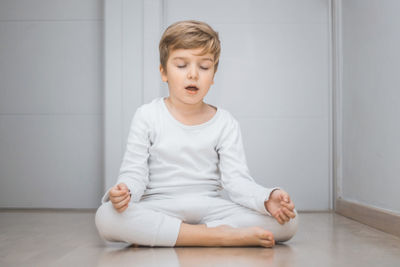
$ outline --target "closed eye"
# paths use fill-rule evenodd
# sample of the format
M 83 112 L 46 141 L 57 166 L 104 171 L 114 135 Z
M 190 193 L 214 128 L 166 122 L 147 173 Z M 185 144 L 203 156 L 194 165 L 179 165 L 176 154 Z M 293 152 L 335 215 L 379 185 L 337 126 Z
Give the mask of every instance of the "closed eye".
M 179 66 L 179 65 L 176 67 L 180 68 L 184 68 L 187 66 L 185 65 Z M 203 67 L 199 67 L 204 70 L 208 70 L 210 68 Z

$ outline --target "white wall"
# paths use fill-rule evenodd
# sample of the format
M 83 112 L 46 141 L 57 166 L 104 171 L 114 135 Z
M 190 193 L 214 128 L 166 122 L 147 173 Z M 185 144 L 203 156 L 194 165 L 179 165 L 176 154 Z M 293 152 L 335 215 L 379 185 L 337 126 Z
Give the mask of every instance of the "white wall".
M 239 121 L 242 127 L 245 149 L 250 171 L 257 182 L 266 186 L 280 185 L 291 194 L 299 210 L 327 210 L 331 208 L 331 120 L 330 1 L 326 0 L 244 1 L 203 1 L 163 0 L 129 1 L 106 1 L 106 36 L 106 58 L 110 58 L 112 65 L 106 64 L 106 92 L 112 99 L 106 106 L 106 123 L 115 127 L 106 127 L 106 141 L 109 151 L 116 147 L 121 151 L 106 152 L 106 189 L 115 183 L 125 146 L 129 122 L 137 106 L 159 95 L 168 95 L 167 86 L 162 85 L 158 70 L 159 61 L 157 46 L 163 30 L 174 21 L 185 19 L 196 19 L 206 21 L 220 33 L 222 44 L 221 62 L 213 85 L 204 101 L 228 109 Z M 142 29 L 133 24 L 133 18 L 144 16 Z M 130 58 L 127 49 L 133 46 L 140 51 Z M 141 35 L 143 42 L 139 46 Z
M 216 1 L 210 0 L 196 1 L 171 0 L 165 2 L 165 26 L 179 20 L 193 18 L 206 21 L 220 32 L 222 47 L 220 63 L 215 82 L 206 98 L 206 102 L 220 106 L 230 111 L 239 121 L 242 127 L 245 149 L 250 171 L 256 181 L 265 186 L 281 186 L 290 193 L 298 209 L 303 210 L 328 210 L 331 204 L 330 171 L 330 127 L 329 43 L 329 1 L 312 0 L 304 1 L 291 0 L 279 1 L 252 0 L 248 1 Z
M 120 56 L 113 64 L 110 56 L 107 65 L 115 69 L 115 62 L 122 72 L 115 71 L 124 89 L 114 87 L 115 91 L 124 93 L 109 108 L 107 115 L 115 111 L 108 121 L 115 121 L 117 128 L 107 127 L 105 131 L 114 129 L 104 146 L 114 147 L 114 153 L 107 153 L 105 162 L 109 166 L 105 184 L 111 184 L 116 177 L 125 144 L 128 124 L 136 107 L 155 96 L 168 94 L 165 86 L 159 86 L 157 42 L 163 29 L 177 19 L 195 18 L 207 21 L 220 32 L 223 48 L 220 67 L 213 87 L 205 101 L 227 108 L 238 118 L 242 126 L 249 167 L 256 180 L 265 185 L 281 185 L 293 195 L 297 208 L 305 210 L 326 209 L 330 208 L 330 121 L 329 0 L 289 1 L 219 1 L 205 2 L 169 0 L 128 1 L 114 0 L 125 7 L 120 23 L 111 28 L 117 36 L 127 38 L 108 45 Z M 0 5 L 0 207 L 97 208 L 103 188 L 103 113 L 102 72 L 103 26 L 102 1 L 1 0 Z M 342 2 L 343 32 L 342 137 L 342 175 L 338 182 L 338 195 L 342 198 L 393 211 L 400 212 L 400 198 L 397 192 L 400 187 L 400 151 L 398 139 L 400 128 L 398 121 L 400 93 L 398 89 L 399 79 L 400 18 L 396 15 L 400 5 L 398 1 L 347 0 Z M 116 94 L 105 98 L 106 103 Z M 122 44 L 122 51 L 114 48 Z M 110 164 L 108 154 L 115 162 Z M 112 86 L 115 79 L 108 79 Z M 245 103 L 238 100 L 247 99 Z
M 339 184 L 339 196 L 344 199 L 379 208 L 396 212 L 400 212 L 400 144 L 399 140 L 400 134 L 400 86 L 400 49 L 400 19 L 399 14 L 400 2 L 396 0 L 347 0 L 342 2 L 342 41 L 343 81 L 342 86 L 343 118 L 343 167 L 342 180 Z
M 101 0 L 72 0 L 68 1 L 56 0 L 1 0 L 0 5 L 0 207 L 71 208 L 96 208 L 99 204 L 102 191 L 103 133 L 103 85 L 102 81 L 103 53 L 103 9 Z
M 89 208 L 98 207 L 103 189 L 115 182 L 125 146 L 129 123 L 136 108 L 156 96 L 167 94 L 166 86 L 161 84 L 158 69 L 158 42 L 165 27 L 177 20 L 192 18 L 206 21 L 220 32 L 222 43 L 221 62 L 215 83 L 205 101 L 229 109 L 241 123 L 249 168 L 256 181 L 266 186 L 279 185 L 290 192 L 299 210 L 328 210 L 331 205 L 330 52 L 330 0 L 241 1 L 115 0 L 105 2 L 108 21 L 103 25 L 102 1 L 2 0 L 0 4 L 0 194 L 0 207 Z M 103 71 L 103 27 L 106 32 L 105 45 L 105 125 L 103 129 Z M 105 152 L 105 173 L 103 173 L 103 147 Z

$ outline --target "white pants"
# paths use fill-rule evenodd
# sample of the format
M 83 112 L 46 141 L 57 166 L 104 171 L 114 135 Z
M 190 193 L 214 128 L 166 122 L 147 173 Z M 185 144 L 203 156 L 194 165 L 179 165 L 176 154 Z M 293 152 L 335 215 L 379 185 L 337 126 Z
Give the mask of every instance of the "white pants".
M 293 237 L 297 230 L 298 222 L 298 215 L 295 210 L 296 217 L 283 225 L 281 225 L 272 217 L 247 208 L 221 197 L 195 196 L 187 196 L 170 199 L 146 199 L 136 203 L 129 203 L 129 207 L 122 213 L 117 212 L 110 201 L 102 204 L 98 209 L 96 213 L 95 222 L 100 235 L 104 240 L 114 242 L 124 242 L 132 244 L 151 246 L 162 246 L 173 247 L 177 240 L 181 223 L 183 222 L 191 224 L 205 224 L 209 227 L 215 227 L 221 225 L 229 225 L 233 227 L 244 227 L 259 226 L 273 233 L 276 242 L 281 242 L 286 241 Z

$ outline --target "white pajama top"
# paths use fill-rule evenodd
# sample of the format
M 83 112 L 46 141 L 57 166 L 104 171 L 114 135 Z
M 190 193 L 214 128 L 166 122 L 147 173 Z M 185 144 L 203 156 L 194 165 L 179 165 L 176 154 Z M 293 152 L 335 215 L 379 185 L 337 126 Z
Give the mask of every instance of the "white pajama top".
M 125 152 L 116 184 L 125 183 L 132 193 L 131 201 L 136 202 L 146 198 L 155 199 L 173 198 L 189 194 L 215 197 L 220 195 L 220 191 L 223 187 L 232 201 L 266 215 L 270 215 L 265 208 L 264 203 L 269 197 L 271 192 L 279 187 L 267 188 L 257 184 L 250 174 L 247 165 L 239 123 L 228 111 L 218 107 L 215 115 L 207 122 L 196 125 L 185 125 L 174 118 L 167 108 L 163 97 L 158 97 L 149 103 L 144 104 L 137 109 L 132 119 Z M 108 190 L 102 199 L 103 203 L 109 200 Z

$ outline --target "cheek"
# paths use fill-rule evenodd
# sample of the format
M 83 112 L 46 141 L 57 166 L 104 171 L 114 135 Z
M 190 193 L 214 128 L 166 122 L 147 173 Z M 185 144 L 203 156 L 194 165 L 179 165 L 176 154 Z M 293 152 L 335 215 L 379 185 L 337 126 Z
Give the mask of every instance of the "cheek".
M 207 82 L 212 82 L 214 77 L 213 73 L 209 73 L 204 77 Z

